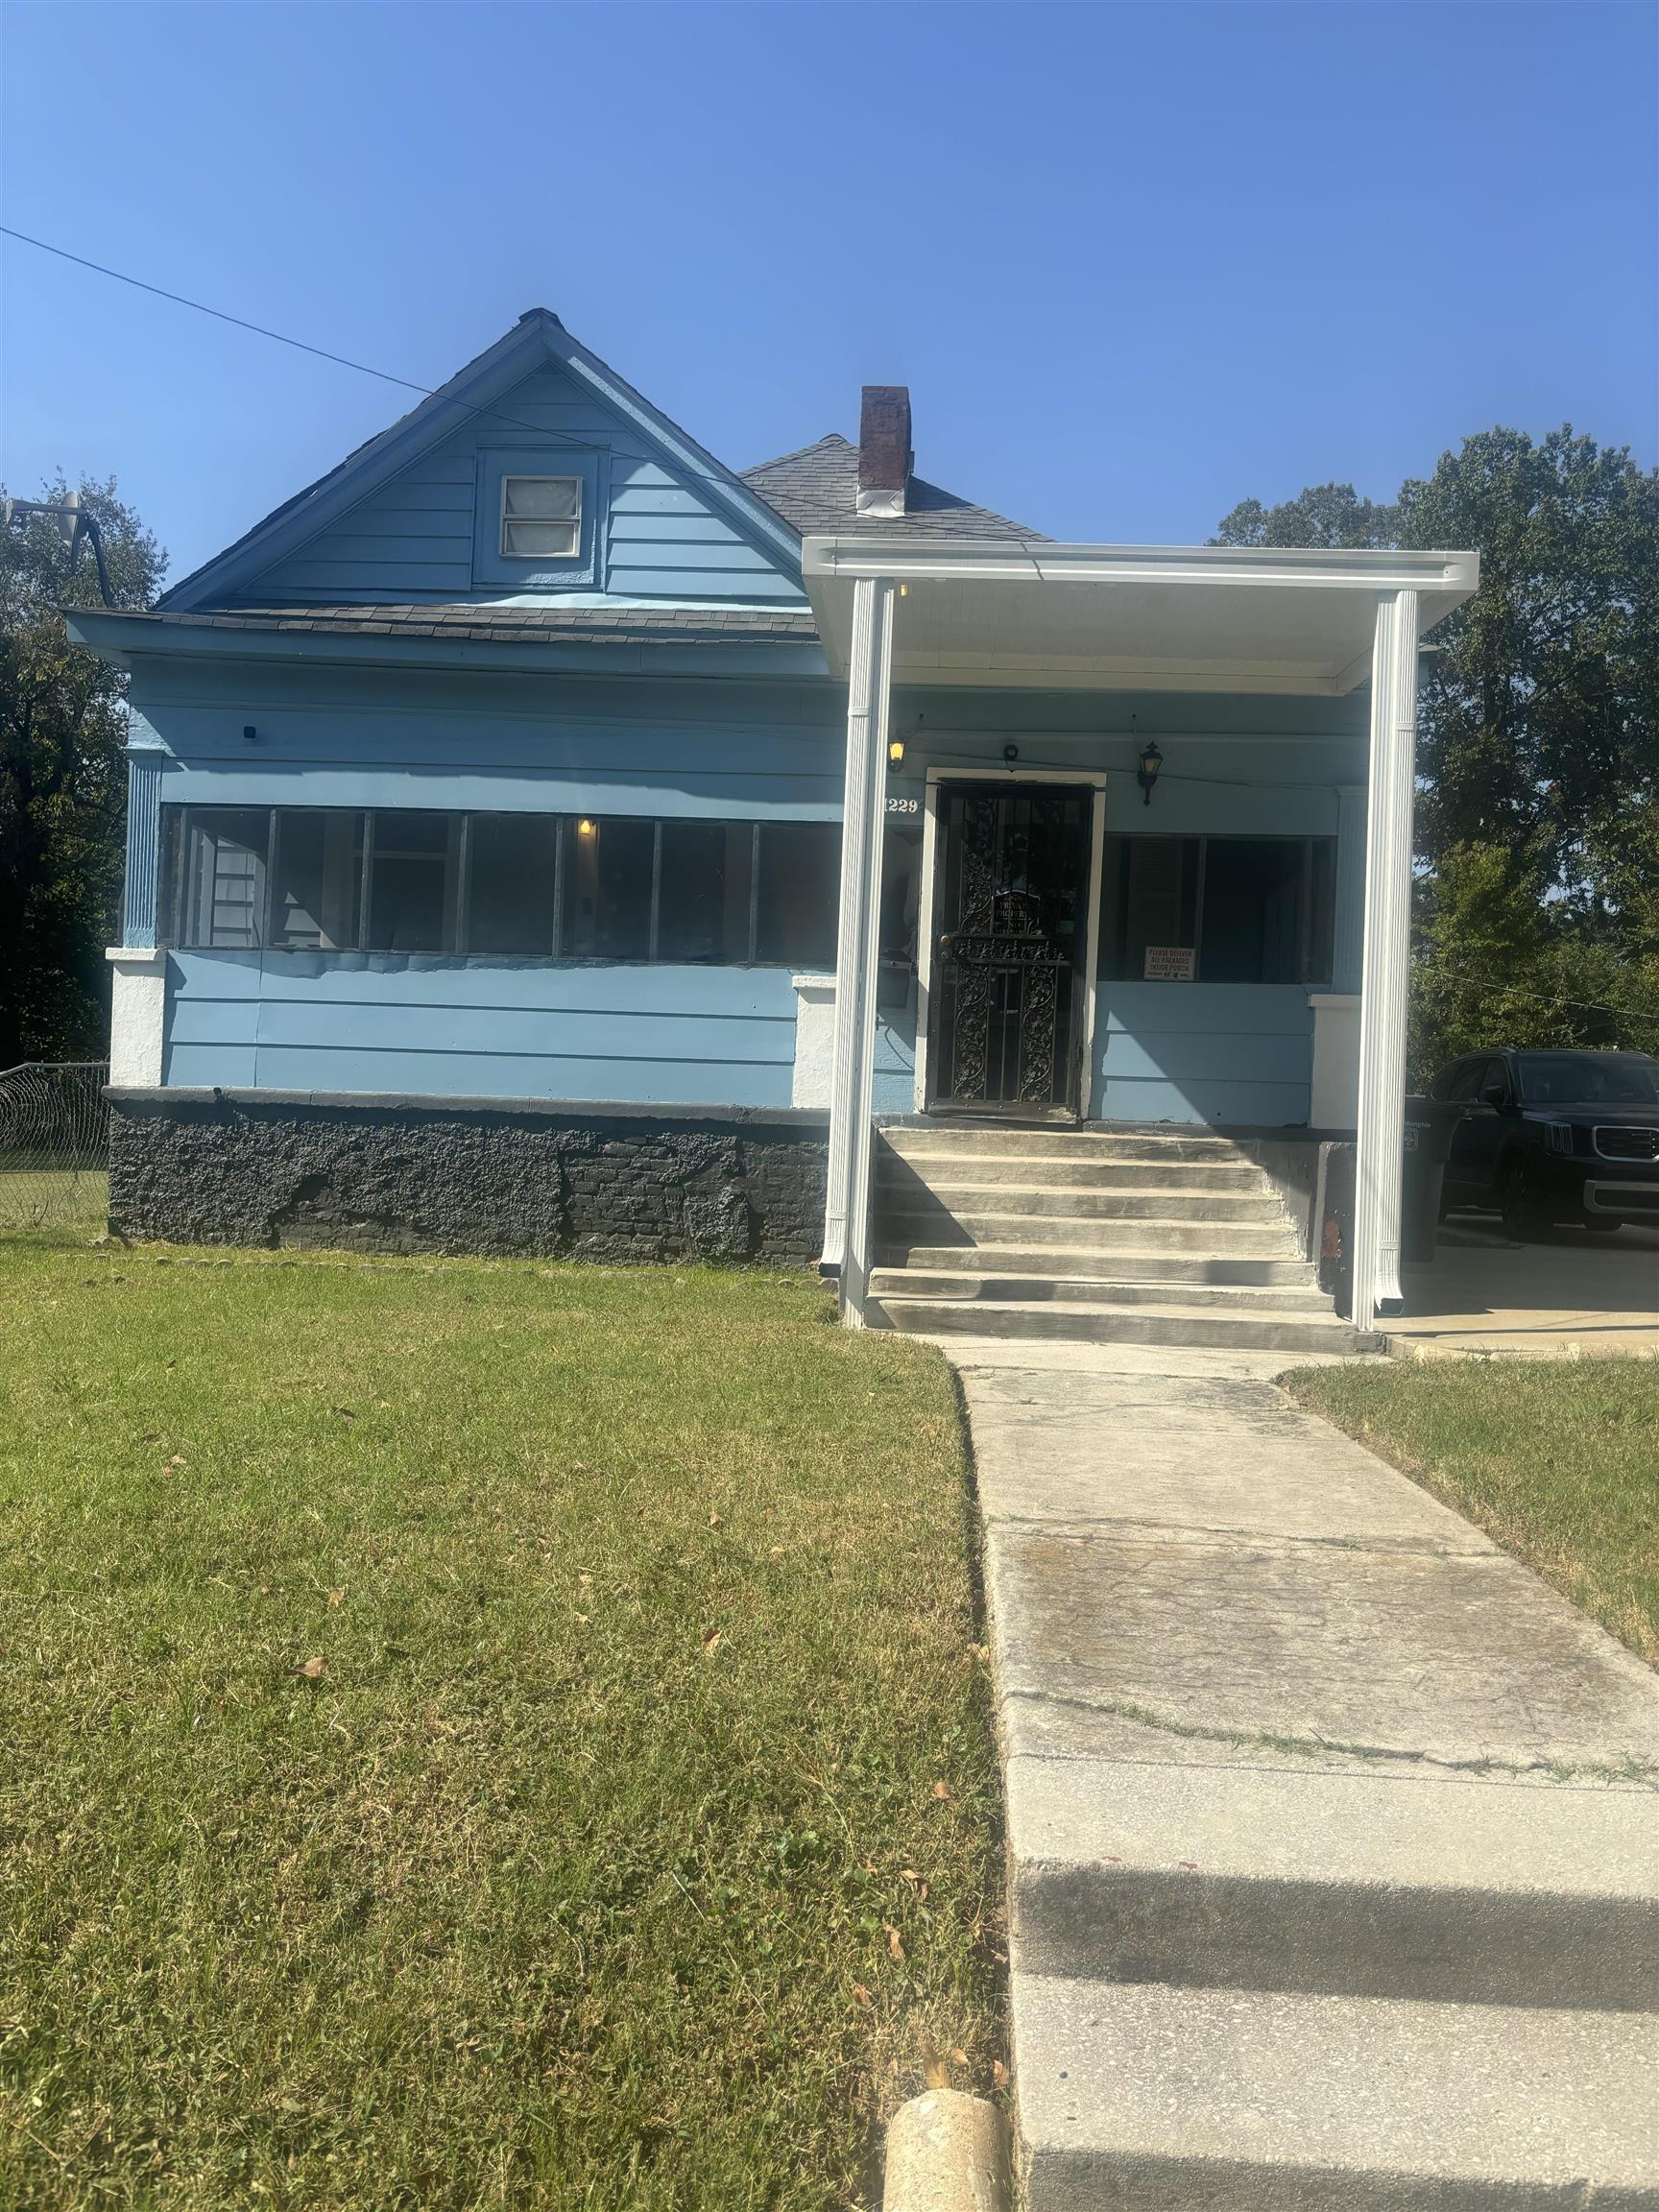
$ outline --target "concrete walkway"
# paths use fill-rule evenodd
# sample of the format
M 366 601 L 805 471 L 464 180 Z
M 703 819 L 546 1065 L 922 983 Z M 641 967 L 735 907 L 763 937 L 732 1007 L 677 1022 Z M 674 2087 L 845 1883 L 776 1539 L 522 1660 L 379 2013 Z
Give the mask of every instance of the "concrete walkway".
M 1118 1347 L 1027 1346 L 956 1338 L 944 1345 L 962 1376 L 977 1459 L 1008 1800 L 1015 2077 L 1030 2212 L 1227 2207 L 1229 2212 L 1394 2212 L 1401 2206 L 1658 2206 L 1659 1678 L 1465 1523 L 1275 1389 L 1283 1356 Z

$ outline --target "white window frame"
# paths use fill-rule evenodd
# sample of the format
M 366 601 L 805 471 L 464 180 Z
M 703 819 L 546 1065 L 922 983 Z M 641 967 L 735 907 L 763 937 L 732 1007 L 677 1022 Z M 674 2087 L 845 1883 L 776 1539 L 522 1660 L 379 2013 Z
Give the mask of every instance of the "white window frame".
M 532 563 L 581 559 L 585 480 L 579 475 L 541 475 L 519 470 L 502 473 L 500 480 L 500 503 L 498 540 L 499 558 L 505 561 Z M 569 484 L 575 493 L 575 514 L 570 519 L 574 534 L 572 543 L 567 552 L 558 554 L 517 552 L 510 549 L 507 536 L 509 520 L 534 521 L 539 518 L 528 517 L 509 517 L 507 511 L 509 490 L 512 484 Z

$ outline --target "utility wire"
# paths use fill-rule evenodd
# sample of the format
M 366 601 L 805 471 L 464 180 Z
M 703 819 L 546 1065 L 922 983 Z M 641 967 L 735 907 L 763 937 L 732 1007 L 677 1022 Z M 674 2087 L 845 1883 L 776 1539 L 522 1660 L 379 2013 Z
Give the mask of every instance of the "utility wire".
M 439 390 L 350 358 L 265 326 L 72 252 L 1 223 L 0 233 L 78 266 L 256 335 L 430 398 L 438 397 Z M 453 403 L 474 417 L 491 420 L 545 437 L 546 425 L 533 423 L 496 409 L 457 400 Z M 561 432 L 561 445 L 591 450 L 599 450 L 599 441 Z
M 432 389 L 269 328 L 94 261 L 0 223 L 0 233 L 103 276 L 264 337 L 376 378 L 431 397 Z

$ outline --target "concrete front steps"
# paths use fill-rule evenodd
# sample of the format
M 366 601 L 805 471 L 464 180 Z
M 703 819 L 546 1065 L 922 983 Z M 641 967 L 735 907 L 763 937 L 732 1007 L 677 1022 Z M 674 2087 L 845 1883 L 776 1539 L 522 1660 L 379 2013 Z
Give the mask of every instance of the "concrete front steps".
M 1275 1191 L 1256 1163 L 1232 1141 L 1212 1137 L 936 1124 L 889 1126 L 881 1132 L 875 1191 L 877 1258 L 866 1313 L 872 1324 L 914 1333 L 1339 1354 L 1376 1348 L 1334 1313 Z

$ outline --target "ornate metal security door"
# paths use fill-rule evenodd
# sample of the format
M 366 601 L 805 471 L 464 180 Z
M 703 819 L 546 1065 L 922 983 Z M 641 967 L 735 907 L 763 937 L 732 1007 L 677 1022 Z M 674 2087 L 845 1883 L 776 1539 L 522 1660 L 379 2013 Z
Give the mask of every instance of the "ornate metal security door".
M 929 1070 L 930 1105 L 937 1109 L 1033 1117 L 1075 1115 L 1081 1099 L 1082 997 L 1093 792 L 1084 786 L 976 781 L 943 785 L 939 794 Z

